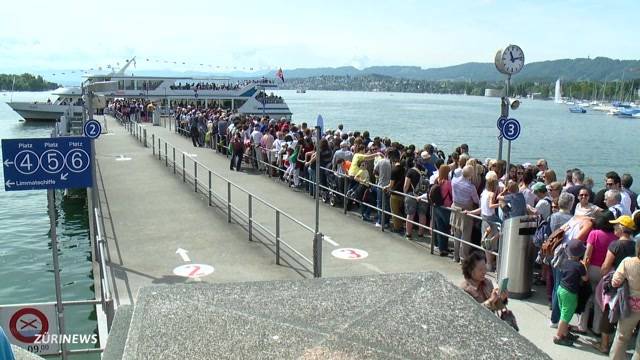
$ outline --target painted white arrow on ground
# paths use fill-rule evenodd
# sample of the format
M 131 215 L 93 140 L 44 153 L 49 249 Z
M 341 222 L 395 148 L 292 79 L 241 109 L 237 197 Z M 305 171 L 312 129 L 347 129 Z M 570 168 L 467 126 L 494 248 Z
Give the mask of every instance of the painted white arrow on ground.
M 67 180 L 67 175 L 68 177 L 69 173 L 62 173 L 60 177 L 60 180 Z
M 180 248 L 178 248 L 176 252 L 176 254 L 180 254 L 179 255 L 182 259 L 182 260 L 186 262 L 190 262 L 191 261 L 188 255 L 187 256 L 188 251 L 184 249 Z
M 9 180 L 7 180 L 5 184 L 7 188 L 9 188 L 13 185 L 15 185 L 15 182 L 13 182 Z
M 10 161 L 8 159 L 4 161 L 4 165 L 7 167 L 11 166 L 10 165 L 14 164 L 14 163 Z
M 323 235 L 323 240 L 336 247 L 340 245 L 333 240 L 327 235 Z

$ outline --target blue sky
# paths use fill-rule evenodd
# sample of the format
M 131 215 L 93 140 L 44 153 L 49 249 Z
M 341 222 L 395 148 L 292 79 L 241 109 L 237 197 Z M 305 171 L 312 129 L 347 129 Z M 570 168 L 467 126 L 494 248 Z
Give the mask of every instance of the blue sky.
M 620 59 L 640 59 L 638 16 L 640 12 L 640 1 L 493 1 L 489 0 L 467 1 L 446 0 L 434 1 L 401 0 L 391 1 L 280 1 L 276 0 L 242 1 L 177 1 L 171 2 L 138 0 L 82 1 L 10 1 L 3 2 L 0 17 L 0 72 L 47 72 L 122 64 L 124 59 L 137 56 L 137 68 L 156 70 L 167 66 L 164 61 L 177 61 L 176 65 L 169 64 L 173 70 L 207 71 L 208 65 L 229 70 L 233 67 L 261 69 L 334 66 L 413 65 L 427 68 L 453 65 L 472 61 L 489 63 L 498 48 L 514 42 L 523 48 L 528 62 L 566 58 L 605 56 Z

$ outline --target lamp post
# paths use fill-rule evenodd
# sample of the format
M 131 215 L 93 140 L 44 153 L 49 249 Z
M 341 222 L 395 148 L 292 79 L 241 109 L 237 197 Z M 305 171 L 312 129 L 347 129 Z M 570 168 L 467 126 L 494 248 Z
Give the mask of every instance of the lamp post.
M 316 132 L 316 140 L 315 177 L 314 189 L 315 201 L 315 222 L 313 246 L 313 257 L 314 277 L 318 278 L 322 276 L 322 235 L 319 230 L 319 203 L 320 195 L 319 197 L 320 163 L 320 143 L 322 135 L 323 119 L 321 115 L 318 115 L 315 128 Z

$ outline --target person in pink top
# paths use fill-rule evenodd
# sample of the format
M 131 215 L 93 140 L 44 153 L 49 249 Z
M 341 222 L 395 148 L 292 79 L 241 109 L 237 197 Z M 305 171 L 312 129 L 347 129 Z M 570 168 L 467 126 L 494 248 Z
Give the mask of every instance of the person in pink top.
M 584 261 L 588 269 L 589 280 L 593 289 L 595 289 L 601 278 L 601 267 L 606 257 L 608 248 L 613 241 L 617 240 L 617 236 L 614 233 L 613 225 L 609 221 L 614 220 L 614 216 L 610 211 L 597 213 L 594 222 L 594 227 L 590 232 L 587 238 L 587 246 Z M 593 307 L 593 333 L 599 333 L 601 320 L 603 315 L 602 309 L 595 303 L 592 295 L 589 299 L 586 304 L 585 310 L 580 318 L 579 330 L 587 330 L 589 308 Z

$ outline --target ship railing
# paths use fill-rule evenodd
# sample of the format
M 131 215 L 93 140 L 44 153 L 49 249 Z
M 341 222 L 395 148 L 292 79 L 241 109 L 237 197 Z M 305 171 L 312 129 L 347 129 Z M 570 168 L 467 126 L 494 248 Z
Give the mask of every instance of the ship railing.
M 316 278 L 320 275 L 317 269 L 321 269 L 321 254 L 312 246 L 303 250 L 295 247 L 293 241 L 300 238 L 298 229 L 309 234 L 309 244 L 314 239 L 315 233 L 314 229 L 292 215 L 265 200 L 255 193 L 250 191 L 235 183 L 201 163 L 191 154 L 178 148 L 164 139 L 153 134 L 148 139 L 145 127 L 136 123 L 126 123 L 125 125 L 130 134 L 146 147 L 151 147 L 153 155 L 185 183 L 191 185 L 195 193 L 205 196 L 209 206 L 216 208 L 225 214 L 228 223 L 235 223 L 247 231 L 249 241 L 258 241 L 263 243 L 274 253 L 276 265 L 288 265 L 302 275 L 311 274 Z M 246 206 L 236 205 L 243 202 L 232 201 L 239 195 L 244 198 Z M 265 220 L 267 212 L 271 212 L 273 221 Z

